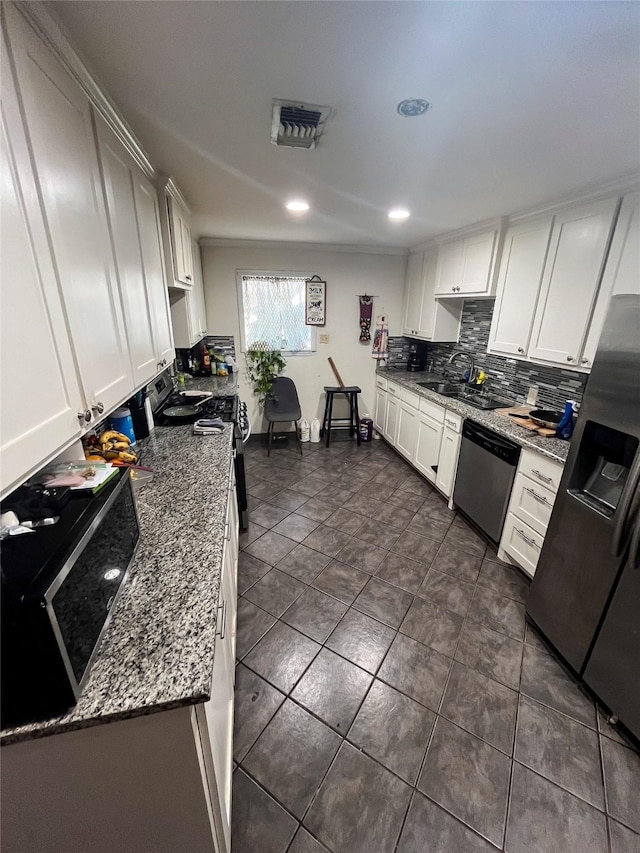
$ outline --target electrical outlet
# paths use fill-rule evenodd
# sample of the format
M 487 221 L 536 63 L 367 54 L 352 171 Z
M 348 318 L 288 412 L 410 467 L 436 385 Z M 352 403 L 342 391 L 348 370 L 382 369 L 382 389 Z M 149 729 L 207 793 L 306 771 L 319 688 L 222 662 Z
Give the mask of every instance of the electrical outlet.
M 319 337 L 319 343 L 322 344 L 328 344 L 329 342 L 329 338 L 330 338 L 329 334 L 320 334 Z

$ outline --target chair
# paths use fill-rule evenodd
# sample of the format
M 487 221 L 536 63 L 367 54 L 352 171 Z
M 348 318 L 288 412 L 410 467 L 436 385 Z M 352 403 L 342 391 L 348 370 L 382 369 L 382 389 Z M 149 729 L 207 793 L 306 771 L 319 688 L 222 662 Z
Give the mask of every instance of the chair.
M 264 417 L 269 422 L 268 433 L 268 457 L 270 453 L 275 423 L 282 422 L 294 422 L 296 439 L 301 456 L 302 448 L 298 432 L 298 421 L 301 417 L 301 409 L 297 392 L 294 382 L 289 377 L 277 377 L 273 381 L 270 393 L 265 402 L 264 409 Z
M 326 396 L 325 408 L 321 432 L 321 436 L 325 438 L 326 447 L 329 447 L 330 441 L 331 431 L 336 425 L 340 428 L 348 428 L 351 436 L 355 434 L 358 447 L 361 443 L 359 429 L 358 393 L 361 393 L 361 388 L 357 386 L 349 386 L 333 387 L 325 386 L 324 389 Z M 349 402 L 349 419 L 337 421 L 333 417 L 333 405 L 335 394 L 343 394 Z

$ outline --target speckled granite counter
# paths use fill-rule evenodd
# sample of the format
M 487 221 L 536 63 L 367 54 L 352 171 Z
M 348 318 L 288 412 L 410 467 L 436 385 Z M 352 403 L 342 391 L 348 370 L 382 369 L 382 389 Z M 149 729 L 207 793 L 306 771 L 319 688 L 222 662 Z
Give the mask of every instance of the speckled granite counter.
M 0 740 L 6 744 L 208 700 L 210 692 L 226 510 L 232 454 L 232 426 L 228 424 L 219 436 L 194 436 L 191 426 L 158 427 L 140 444 L 144 463 L 155 471 L 152 481 L 141 486 L 135 495 L 140 519 L 141 540 L 128 577 L 78 704 L 64 716 L 0 732 Z M 235 378 L 225 380 L 201 378 L 186 386 L 209 389 L 220 395 L 235 392 Z
M 480 410 L 461 401 L 447 397 L 419 386 L 417 382 L 429 381 L 429 374 L 410 372 L 406 370 L 379 368 L 377 374 L 397 383 L 424 397 L 433 401 L 464 417 L 483 425 L 512 440 L 523 447 L 530 448 L 562 463 L 566 462 L 571 442 L 553 438 L 545 438 L 519 426 L 513 419 L 490 410 Z M 505 407 L 517 404 L 505 402 Z

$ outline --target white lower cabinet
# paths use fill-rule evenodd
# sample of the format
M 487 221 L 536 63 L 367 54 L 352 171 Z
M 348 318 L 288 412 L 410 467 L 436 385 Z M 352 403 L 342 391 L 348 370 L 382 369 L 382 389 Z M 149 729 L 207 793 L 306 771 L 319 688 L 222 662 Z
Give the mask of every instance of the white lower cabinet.
M 410 462 L 414 462 L 418 438 L 418 430 L 419 426 L 417 409 L 405 402 L 401 402 L 399 406 L 396 445 L 397 450 Z
M 391 443 L 395 445 L 396 442 L 400 403 L 399 388 L 395 383 L 388 382 L 387 391 L 387 396 L 384 427 L 383 432 L 384 437 Z
M 459 455 L 461 439 L 462 417 L 447 411 L 444 418 L 444 426 L 436 476 L 435 485 L 448 497 L 452 496 Z
M 563 470 L 562 464 L 532 450 L 524 449 L 520 456 L 498 553 L 498 557 L 514 560 L 531 578 L 535 571 L 550 518 Z
M 442 438 L 445 409 L 429 401 L 423 399 L 420 403 L 420 408 L 418 416 L 418 428 L 417 443 L 414 464 L 417 470 L 431 482 L 435 483 Z
M 379 434 L 384 434 L 385 423 L 386 419 L 387 389 L 387 380 L 378 376 L 376 378 L 374 417 L 374 427 Z

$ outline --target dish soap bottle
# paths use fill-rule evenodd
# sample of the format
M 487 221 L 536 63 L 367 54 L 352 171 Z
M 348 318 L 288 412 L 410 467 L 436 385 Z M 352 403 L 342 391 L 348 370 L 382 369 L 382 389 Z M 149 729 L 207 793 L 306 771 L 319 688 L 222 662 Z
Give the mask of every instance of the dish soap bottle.
M 572 435 L 574 426 L 573 419 L 574 409 L 573 411 L 574 401 L 566 401 L 563 415 L 556 429 L 556 436 L 561 439 L 569 440 Z

